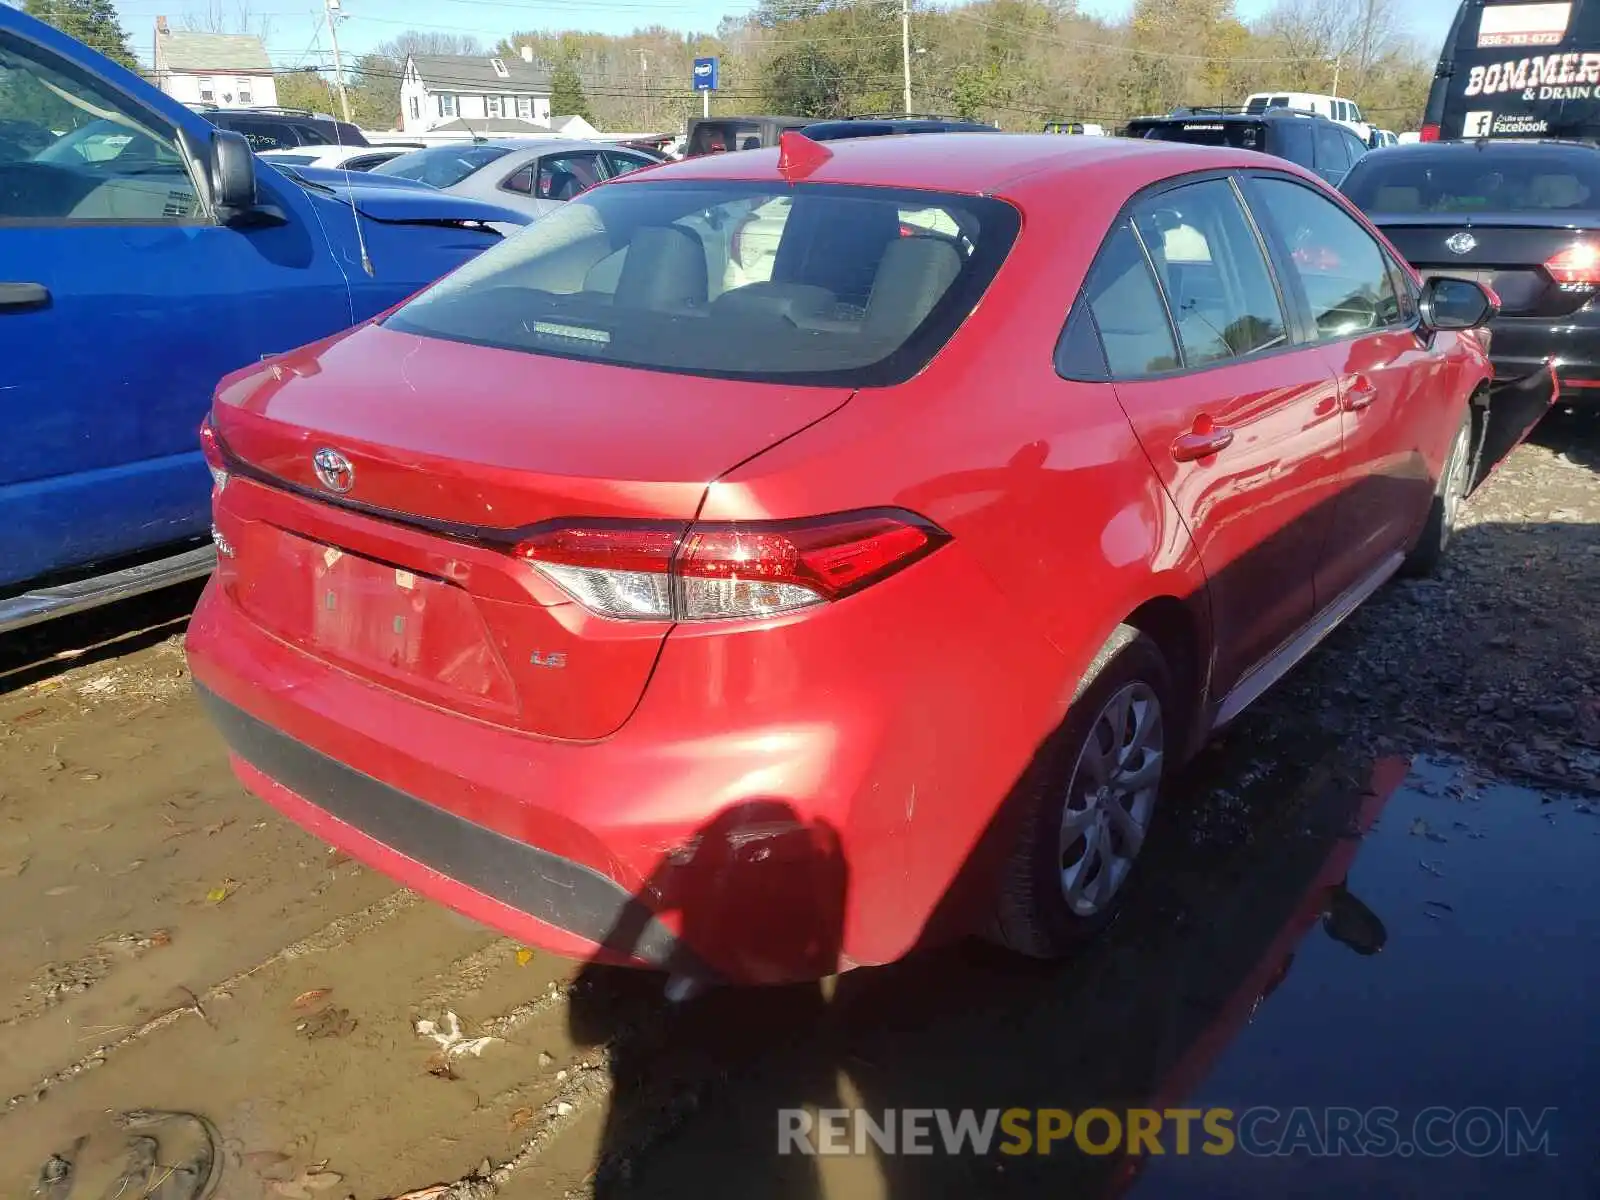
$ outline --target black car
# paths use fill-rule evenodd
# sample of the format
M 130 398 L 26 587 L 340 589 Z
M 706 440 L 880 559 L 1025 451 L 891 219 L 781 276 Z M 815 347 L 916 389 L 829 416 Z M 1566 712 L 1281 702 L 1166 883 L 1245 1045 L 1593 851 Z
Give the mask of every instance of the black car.
M 994 127 L 950 117 L 920 115 L 863 116 L 820 121 L 808 118 L 776 116 L 724 117 L 694 119 L 689 122 L 685 143 L 685 157 L 714 153 L 777 146 L 782 133 L 799 129 L 810 139 L 819 141 L 900 134 L 943 132 L 998 132 Z
M 368 146 L 369 142 L 355 125 L 337 120 L 331 116 L 304 110 L 281 108 L 224 109 L 207 106 L 191 106 L 214 125 L 244 134 L 254 150 L 288 149 L 303 146 Z
M 1254 150 L 1291 161 L 1309 169 L 1336 187 L 1368 149 L 1364 141 L 1346 126 L 1315 113 L 1285 108 L 1268 108 L 1255 114 L 1242 109 L 1180 108 L 1165 116 L 1135 118 L 1122 132 L 1122 136 Z
M 1577 142 L 1508 140 L 1411 144 L 1372 152 L 1347 176 L 1342 189 L 1425 278 L 1437 275 L 1471 278 L 1488 285 L 1501 299 L 1500 315 L 1491 325 L 1490 354 L 1500 381 L 1532 376 L 1553 358 L 1563 391 L 1600 397 L 1600 268 L 1600 148 Z
M 998 132 L 994 126 L 953 118 L 931 117 L 889 117 L 885 118 L 852 118 L 818 122 L 804 126 L 801 131 L 808 138 L 818 141 L 835 140 L 864 137 L 943 132 Z

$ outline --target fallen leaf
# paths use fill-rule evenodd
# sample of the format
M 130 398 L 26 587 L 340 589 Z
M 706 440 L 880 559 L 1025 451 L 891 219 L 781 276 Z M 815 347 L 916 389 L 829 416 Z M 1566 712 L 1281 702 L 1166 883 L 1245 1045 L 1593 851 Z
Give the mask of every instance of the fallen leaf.
M 526 966 L 534 957 L 534 951 L 526 947 L 519 947 L 516 952 L 515 957 L 519 966 Z
M 391 1200 L 444 1200 L 451 1189 L 451 1185 L 432 1185 L 427 1187 L 408 1192 L 402 1195 L 394 1197 Z
M 448 1080 L 453 1080 L 457 1078 L 445 1051 L 438 1051 L 431 1055 L 424 1063 L 425 1069 L 429 1075 Z
M 16 863 L 0 866 L 0 878 L 13 878 L 18 877 L 25 872 L 32 859 L 25 857 Z
M 311 1008 L 330 994 L 332 988 L 316 988 L 304 992 L 295 997 L 292 1003 L 292 1007 L 298 1010 L 305 1010 Z
M 164 929 L 156 931 L 150 935 L 150 941 L 152 946 L 157 947 L 163 947 L 169 945 L 172 939 L 170 932 Z
M 47 889 L 45 895 L 51 897 L 55 897 L 68 894 L 78 890 L 78 885 L 63 885 Z
M 240 886 L 238 882 L 230 878 L 225 880 L 218 886 L 210 890 L 206 896 L 207 903 L 220 904 L 232 895 Z
M 210 824 L 204 827 L 203 832 L 209 835 L 215 835 L 235 822 L 236 818 L 229 818 Z
M 508 1129 L 517 1130 L 532 1122 L 534 1115 L 534 1109 L 527 1107 L 522 1107 L 514 1111 L 508 1118 Z

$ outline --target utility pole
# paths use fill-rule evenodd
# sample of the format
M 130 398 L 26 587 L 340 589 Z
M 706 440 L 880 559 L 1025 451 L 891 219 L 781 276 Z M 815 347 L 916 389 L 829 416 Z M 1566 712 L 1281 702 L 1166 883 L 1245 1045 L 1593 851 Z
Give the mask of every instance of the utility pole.
M 650 127 L 654 125 L 653 106 L 648 95 L 647 82 L 647 63 L 646 52 L 642 47 L 636 50 L 639 55 L 641 86 L 641 99 L 644 110 L 645 126 Z
M 342 68 L 342 60 L 337 35 L 337 22 L 343 15 L 340 11 L 340 0 L 324 0 L 333 53 L 336 87 L 344 119 L 348 123 L 352 118 Z
M 1336 58 L 1331 92 L 1332 96 L 1337 97 L 1339 88 L 1339 82 L 1342 65 L 1342 54 Z
M 902 30 L 902 47 L 904 90 L 904 111 L 909 116 L 912 111 L 910 42 L 909 33 L 910 0 L 902 0 L 901 20 Z

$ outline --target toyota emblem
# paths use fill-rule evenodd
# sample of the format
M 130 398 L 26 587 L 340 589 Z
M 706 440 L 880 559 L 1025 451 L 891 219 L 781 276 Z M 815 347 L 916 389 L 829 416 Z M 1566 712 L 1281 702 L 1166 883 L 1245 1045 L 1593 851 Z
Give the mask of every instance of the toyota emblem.
M 1477 247 L 1478 243 L 1476 238 L 1472 234 L 1463 231 L 1455 234 L 1448 238 L 1445 243 L 1446 247 L 1454 253 L 1460 255 L 1468 254 Z
M 316 451 L 313 457 L 313 466 L 318 480 L 328 489 L 336 493 L 343 494 L 349 492 L 354 482 L 354 467 L 346 457 L 337 451 L 327 448 L 323 448 Z

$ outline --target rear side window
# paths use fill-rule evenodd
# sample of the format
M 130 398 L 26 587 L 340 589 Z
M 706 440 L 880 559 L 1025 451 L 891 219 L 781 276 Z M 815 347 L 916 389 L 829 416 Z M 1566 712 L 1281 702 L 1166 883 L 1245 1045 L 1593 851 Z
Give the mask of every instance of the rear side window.
M 1552 149 L 1520 146 L 1493 148 L 1463 147 L 1463 152 L 1400 152 L 1367 158 L 1348 176 L 1343 191 L 1363 212 L 1389 214 L 1587 210 L 1600 208 L 1600 155 L 1590 148 Z
M 686 156 L 735 151 L 743 149 L 759 148 L 762 144 L 760 124 L 752 122 L 726 121 L 711 123 L 702 123 L 697 126 L 686 149 Z
M 1286 343 L 1287 335 L 1283 310 L 1262 248 L 1231 184 L 1220 179 L 1174 189 L 1142 201 L 1134 210 L 1136 227 L 1154 265 L 1179 336 L 1185 367 L 1199 367 L 1270 350 Z
M 408 332 L 541 354 L 681 373 L 764 381 L 869 386 L 899 383 L 921 369 L 951 336 L 982 295 L 1017 237 L 1021 217 L 1008 203 L 990 198 L 898 189 L 743 182 L 688 183 L 643 180 L 586 194 L 454 272 L 397 311 L 386 324 Z
M 1132 378 L 1175 370 L 1180 363 L 1168 316 L 1148 259 L 1130 221 L 1123 218 L 1113 230 L 1101 252 L 1085 285 L 1084 300 L 1095 318 L 1111 375 L 1115 378 Z
M 1335 203 L 1307 187 L 1280 179 L 1256 179 L 1251 182 L 1252 205 L 1262 220 L 1273 227 L 1289 253 L 1294 273 L 1309 303 L 1318 336 L 1325 340 L 1342 339 L 1403 322 L 1402 308 L 1386 256 L 1375 239 Z

